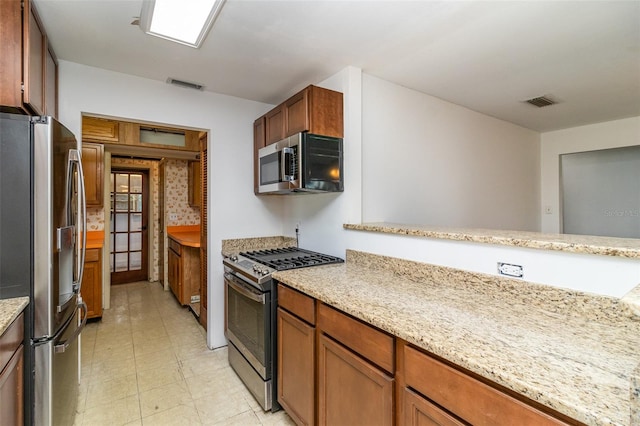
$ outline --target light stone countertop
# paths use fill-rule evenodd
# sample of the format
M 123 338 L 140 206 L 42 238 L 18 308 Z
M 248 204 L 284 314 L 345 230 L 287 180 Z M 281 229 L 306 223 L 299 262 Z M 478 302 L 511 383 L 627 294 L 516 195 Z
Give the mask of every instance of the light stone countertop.
M 296 239 L 292 237 L 278 236 L 270 236 L 268 237 L 260 237 L 222 240 L 222 255 L 227 256 L 236 255 L 241 252 L 276 248 L 291 247 L 296 246 Z
M 455 228 L 389 223 L 364 223 L 362 224 L 343 224 L 344 229 L 353 230 L 385 233 L 451 240 L 493 244 L 587 254 L 614 256 L 640 259 L 640 239 L 591 236 L 564 234 L 546 234 L 537 232 Z
M 297 269 L 273 273 L 274 278 L 309 295 L 516 392 L 588 425 L 621 425 L 638 424 L 640 389 L 637 369 L 640 363 L 640 320 L 627 305 L 618 299 L 476 273 L 347 250 L 347 264 Z
M 29 302 L 29 297 L 15 297 L 17 298 L 4 299 L 0 300 L 0 336 L 4 333 L 11 324 L 19 315 L 25 308 Z

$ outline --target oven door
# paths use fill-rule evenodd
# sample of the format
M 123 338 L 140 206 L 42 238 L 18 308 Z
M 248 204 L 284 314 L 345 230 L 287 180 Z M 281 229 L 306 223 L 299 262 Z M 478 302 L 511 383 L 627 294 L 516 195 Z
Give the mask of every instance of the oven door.
M 268 354 L 270 349 L 269 344 L 271 321 L 269 313 L 270 293 L 261 291 L 231 273 L 227 272 L 224 274 L 226 295 L 226 327 L 225 332 L 227 337 L 265 381 L 271 378 L 270 360 Z

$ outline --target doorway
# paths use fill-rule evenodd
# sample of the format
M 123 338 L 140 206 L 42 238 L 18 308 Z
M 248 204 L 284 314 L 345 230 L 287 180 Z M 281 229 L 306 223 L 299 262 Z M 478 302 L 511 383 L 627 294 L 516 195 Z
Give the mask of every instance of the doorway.
M 120 284 L 138 281 L 148 280 L 148 238 L 147 234 L 149 194 L 149 176 L 147 172 L 142 170 L 133 170 L 119 169 L 111 171 L 110 194 L 110 262 L 111 284 Z

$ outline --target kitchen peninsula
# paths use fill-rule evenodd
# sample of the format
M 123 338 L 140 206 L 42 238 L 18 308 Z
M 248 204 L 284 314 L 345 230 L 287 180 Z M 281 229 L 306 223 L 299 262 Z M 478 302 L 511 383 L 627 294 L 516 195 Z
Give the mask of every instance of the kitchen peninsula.
M 455 228 L 387 223 L 365 223 L 361 224 L 345 224 L 344 229 L 382 233 L 432 238 L 438 239 L 492 244 L 576 253 L 613 256 L 640 259 L 640 239 L 561 234 L 548 234 L 525 231 L 509 231 L 486 229 Z
M 529 283 L 522 281 L 347 250 L 347 264 L 276 272 L 274 279 L 346 314 L 382 330 L 406 345 L 442 360 L 457 370 L 469 372 L 484 384 L 524 397 L 525 404 L 540 404 L 539 408 L 564 421 L 574 420 L 589 425 L 626 425 L 639 423 L 636 379 L 637 369 L 640 364 L 640 318 L 620 299 Z M 402 352 L 398 351 L 395 359 L 397 369 L 401 364 Z

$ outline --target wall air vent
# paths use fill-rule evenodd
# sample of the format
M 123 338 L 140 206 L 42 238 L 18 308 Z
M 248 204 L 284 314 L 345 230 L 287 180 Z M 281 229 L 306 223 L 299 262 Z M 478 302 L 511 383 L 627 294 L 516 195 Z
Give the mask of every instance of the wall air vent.
M 526 100 L 525 102 L 540 108 L 551 105 L 555 104 L 556 102 L 551 99 L 550 98 L 545 96 L 540 96 L 542 97 L 538 97 Z
M 169 77 L 166 82 L 170 84 L 172 84 L 178 86 L 202 91 L 204 89 L 204 85 L 197 83 L 189 82 L 182 80 L 180 80 Z

